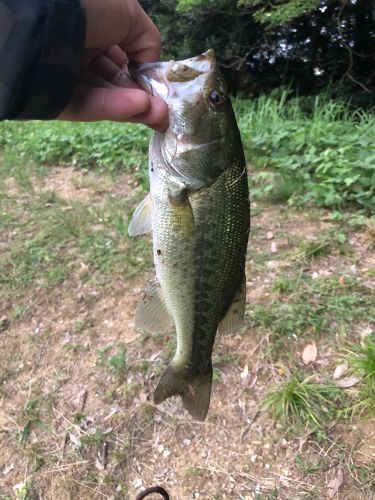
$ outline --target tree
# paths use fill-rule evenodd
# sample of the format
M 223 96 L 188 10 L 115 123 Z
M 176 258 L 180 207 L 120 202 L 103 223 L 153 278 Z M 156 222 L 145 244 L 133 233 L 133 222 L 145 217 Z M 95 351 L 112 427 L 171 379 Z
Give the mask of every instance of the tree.
M 271 3 L 260 0 L 144 0 L 143 4 L 161 30 L 164 38 L 165 58 L 184 58 L 204 51 L 211 47 L 215 49 L 220 63 L 226 72 L 233 90 L 241 90 L 247 93 L 256 93 L 269 90 L 282 85 L 290 85 L 301 93 L 314 93 L 329 85 L 340 91 L 345 88 L 353 92 L 363 92 L 368 94 L 375 89 L 375 28 L 373 0 L 275 0 Z

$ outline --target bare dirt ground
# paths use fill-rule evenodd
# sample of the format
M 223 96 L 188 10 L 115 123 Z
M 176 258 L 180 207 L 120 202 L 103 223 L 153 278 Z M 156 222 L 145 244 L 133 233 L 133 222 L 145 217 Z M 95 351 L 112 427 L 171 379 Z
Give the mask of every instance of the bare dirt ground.
M 152 392 L 173 348 L 173 339 L 165 336 L 148 336 L 134 329 L 133 314 L 144 285 L 152 275 L 152 262 L 146 271 L 129 278 L 107 274 L 106 282 L 87 279 L 87 269 L 83 263 L 62 283 L 46 291 L 36 283 L 25 290 L 21 298 L 6 303 L 0 315 L 11 319 L 0 335 L 0 498 L 46 499 L 50 500 L 133 499 L 143 488 L 157 484 L 166 488 L 173 500 L 198 499 L 293 499 L 338 498 L 344 500 L 375 499 L 375 419 L 361 416 L 330 422 L 321 430 L 301 430 L 278 422 L 261 404 L 265 395 L 284 373 L 294 367 L 330 380 L 335 367 L 342 359 L 348 340 L 358 342 L 362 331 L 371 327 L 366 317 L 354 322 L 349 336 L 315 336 L 311 331 L 298 338 L 285 337 L 282 353 L 270 354 L 268 335 L 253 326 L 251 319 L 255 307 L 270 301 L 274 295 L 273 282 L 295 266 L 298 241 L 318 239 L 323 231 L 336 231 L 325 210 L 295 211 L 283 205 L 254 206 L 253 229 L 249 247 L 246 327 L 243 331 L 216 339 L 214 360 L 215 377 L 209 414 L 205 423 L 195 422 L 184 412 L 179 399 L 170 400 L 157 407 L 152 404 Z M 341 254 L 336 248 L 302 265 L 303 273 L 312 276 L 354 276 L 367 286 L 373 285 L 374 255 L 365 232 L 348 231 L 346 239 L 351 252 Z M 44 185 L 70 203 L 101 204 L 101 194 L 97 179 L 82 178 L 71 170 L 57 169 L 48 174 Z M 307 366 L 302 363 L 301 350 L 312 338 L 316 340 L 318 351 L 316 360 Z M 126 190 L 109 182 L 101 188 L 115 196 L 126 196 Z M 18 318 L 11 315 L 19 302 L 27 311 Z

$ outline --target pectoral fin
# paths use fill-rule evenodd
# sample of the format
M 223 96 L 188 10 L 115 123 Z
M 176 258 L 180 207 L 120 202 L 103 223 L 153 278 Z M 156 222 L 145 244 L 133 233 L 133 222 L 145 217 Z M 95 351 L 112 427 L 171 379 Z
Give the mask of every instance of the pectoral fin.
M 164 333 L 173 330 L 174 322 L 172 317 L 167 309 L 161 290 L 160 286 L 156 278 L 151 281 L 138 305 L 135 316 L 135 324 L 137 328 L 144 330 L 150 333 Z
M 193 211 L 188 195 L 187 190 L 184 188 L 179 191 L 174 193 L 170 193 L 169 197 L 169 201 L 173 220 L 173 224 L 175 228 L 181 232 L 185 237 L 190 237 L 195 230 L 195 224 Z
M 129 236 L 135 236 L 147 233 L 152 231 L 151 212 L 152 207 L 152 203 L 150 194 L 148 194 L 136 209 L 134 213 L 131 221 L 128 228 L 128 232 Z
M 246 285 L 245 274 L 231 304 L 228 309 L 226 314 L 220 323 L 218 329 L 218 333 L 225 334 L 235 332 L 242 328 L 244 324 L 244 319 L 246 300 Z

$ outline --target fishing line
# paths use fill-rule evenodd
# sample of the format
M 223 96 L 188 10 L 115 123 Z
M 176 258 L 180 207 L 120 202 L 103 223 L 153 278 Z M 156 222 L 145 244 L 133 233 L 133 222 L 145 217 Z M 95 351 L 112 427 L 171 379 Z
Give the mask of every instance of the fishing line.
M 229 183 L 229 187 L 231 187 L 239 181 L 243 176 L 244 174 L 245 176 L 246 170 L 246 166 L 245 166 L 243 171 L 238 178 L 234 180 L 230 185 Z

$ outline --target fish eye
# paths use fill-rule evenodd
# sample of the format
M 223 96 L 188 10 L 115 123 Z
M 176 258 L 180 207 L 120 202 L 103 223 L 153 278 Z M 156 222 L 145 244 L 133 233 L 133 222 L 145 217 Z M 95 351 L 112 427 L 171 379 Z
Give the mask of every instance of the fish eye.
M 221 93 L 216 90 L 212 90 L 210 93 L 208 98 L 210 103 L 215 106 L 218 105 L 222 104 L 225 102 L 225 98 L 224 94 Z

